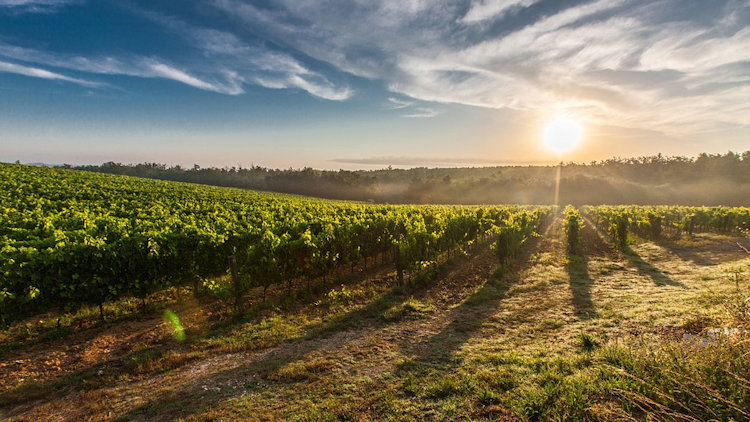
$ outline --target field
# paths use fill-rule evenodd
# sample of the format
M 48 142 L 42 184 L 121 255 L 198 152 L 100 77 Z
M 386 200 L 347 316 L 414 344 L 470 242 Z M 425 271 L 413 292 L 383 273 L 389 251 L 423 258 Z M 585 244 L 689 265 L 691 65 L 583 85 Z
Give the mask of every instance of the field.
M 364 205 L 85 173 L 6 165 L 0 167 L 3 187 L 2 254 L 3 329 L 0 333 L 0 417 L 12 420 L 676 420 L 750 420 L 750 240 L 742 233 L 750 221 L 748 208 L 604 207 L 559 210 L 548 207 L 432 207 Z M 234 255 L 237 271 L 232 271 L 226 256 Z

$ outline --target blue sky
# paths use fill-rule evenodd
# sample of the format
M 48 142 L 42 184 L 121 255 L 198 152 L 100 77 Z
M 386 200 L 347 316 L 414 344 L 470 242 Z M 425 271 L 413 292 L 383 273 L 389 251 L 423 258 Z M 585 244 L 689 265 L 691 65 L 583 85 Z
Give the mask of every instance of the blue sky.
M 224 166 L 257 164 L 271 167 L 364 168 L 395 166 L 489 165 L 499 163 L 539 163 L 656 154 L 678 155 L 750 150 L 750 1 L 608 0 L 570 1 L 528 0 L 348 0 L 206 1 L 0 0 L 0 161 L 63 163 L 137 162 L 146 161 Z M 562 114 L 580 122 L 584 135 L 580 145 L 562 157 L 544 148 L 540 138 L 546 124 Z

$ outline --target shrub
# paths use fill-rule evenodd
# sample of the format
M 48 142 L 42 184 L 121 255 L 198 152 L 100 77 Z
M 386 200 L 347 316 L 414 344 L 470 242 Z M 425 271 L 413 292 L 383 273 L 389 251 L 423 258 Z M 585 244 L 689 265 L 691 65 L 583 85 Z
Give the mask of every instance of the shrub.
M 563 212 L 565 220 L 564 225 L 568 247 L 568 252 L 571 254 L 575 254 L 579 247 L 580 239 L 580 232 L 583 226 L 582 219 L 579 211 L 575 207 L 568 205 Z

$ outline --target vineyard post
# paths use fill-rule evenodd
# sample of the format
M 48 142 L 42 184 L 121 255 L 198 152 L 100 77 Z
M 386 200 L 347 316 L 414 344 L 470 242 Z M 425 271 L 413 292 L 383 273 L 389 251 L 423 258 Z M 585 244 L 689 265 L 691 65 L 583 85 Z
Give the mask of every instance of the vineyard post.
M 393 252 L 397 274 L 397 284 L 399 287 L 403 285 L 403 268 L 401 259 L 400 246 L 396 243 L 393 248 Z
M 231 254 L 228 258 L 231 276 L 233 290 L 235 298 L 234 308 L 237 313 L 241 313 L 243 311 L 242 306 L 242 293 L 238 273 L 237 267 L 236 256 Z

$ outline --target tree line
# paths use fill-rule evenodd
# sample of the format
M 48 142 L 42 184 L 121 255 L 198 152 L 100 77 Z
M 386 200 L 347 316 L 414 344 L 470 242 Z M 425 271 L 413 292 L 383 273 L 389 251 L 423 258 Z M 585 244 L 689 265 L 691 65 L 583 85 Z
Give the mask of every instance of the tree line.
M 76 166 L 75 169 L 148 178 L 298 194 L 324 198 L 389 203 L 432 204 L 446 203 L 463 204 L 511 203 L 520 204 L 548 204 L 554 201 L 557 166 L 505 166 L 474 168 L 429 168 L 365 170 L 361 171 L 301 169 L 272 169 L 259 166 L 211 168 L 173 166 L 157 163 L 127 164 L 108 162 L 101 165 Z M 577 205 L 614 204 L 667 205 L 750 205 L 750 150 L 743 153 L 701 154 L 696 157 L 672 157 L 660 155 L 631 158 L 616 158 L 584 164 L 568 163 L 561 164 L 560 202 Z

